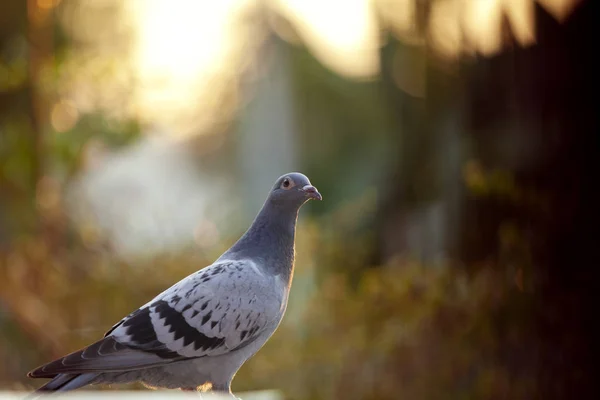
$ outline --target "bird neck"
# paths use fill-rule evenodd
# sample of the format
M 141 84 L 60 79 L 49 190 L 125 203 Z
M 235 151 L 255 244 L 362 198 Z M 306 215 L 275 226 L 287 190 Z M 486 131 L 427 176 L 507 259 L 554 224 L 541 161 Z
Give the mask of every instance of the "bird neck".
M 298 209 L 291 210 L 272 204 L 267 201 L 247 231 L 221 258 L 225 259 L 233 257 L 238 258 L 249 258 L 255 260 L 259 259 L 259 266 L 269 272 L 280 276 L 287 281 L 290 281 L 293 273 L 295 248 L 295 234 Z

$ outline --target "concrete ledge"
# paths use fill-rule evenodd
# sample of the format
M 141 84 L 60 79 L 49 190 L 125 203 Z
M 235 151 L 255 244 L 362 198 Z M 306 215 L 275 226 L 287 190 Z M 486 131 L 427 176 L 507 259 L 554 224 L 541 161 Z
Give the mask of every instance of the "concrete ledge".
M 139 400 L 146 400 L 193 399 L 197 400 L 200 398 L 203 400 L 231 400 L 231 397 L 209 393 L 196 393 L 184 392 L 176 390 L 153 390 L 125 391 L 116 389 L 114 390 L 98 391 L 88 390 L 80 390 L 52 396 L 51 399 L 58 398 L 72 400 L 80 399 L 85 400 L 106 400 L 110 399 Z M 279 392 L 275 390 L 267 390 L 263 391 L 241 392 L 233 394 L 243 400 L 283 400 L 283 395 Z M 32 393 L 28 392 L 22 392 L 0 391 L 0 400 L 21 400 Z

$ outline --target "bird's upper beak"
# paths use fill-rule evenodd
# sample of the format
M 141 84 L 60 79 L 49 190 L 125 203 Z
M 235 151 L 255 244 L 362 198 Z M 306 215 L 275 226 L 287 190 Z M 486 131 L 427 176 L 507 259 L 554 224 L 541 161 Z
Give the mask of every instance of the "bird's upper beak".
M 302 190 L 307 194 L 309 198 L 318 200 L 322 200 L 322 196 L 321 195 L 315 187 L 311 185 L 307 185 L 302 188 Z

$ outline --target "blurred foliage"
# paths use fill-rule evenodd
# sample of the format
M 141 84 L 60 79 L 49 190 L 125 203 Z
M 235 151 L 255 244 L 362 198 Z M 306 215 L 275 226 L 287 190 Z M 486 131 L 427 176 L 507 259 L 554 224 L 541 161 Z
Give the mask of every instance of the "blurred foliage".
M 236 386 L 247 388 L 266 385 L 275 380 L 290 399 L 396 399 L 400 395 L 405 399 L 531 398 L 535 390 L 534 379 L 526 374 L 521 376 L 508 369 L 499 350 L 505 343 L 517 347 L 526 346 L 526 333 L 519 326 L 518 317 L 527 315 L 527 301 L 514 290 L 514 284 L 492 266 L 485 268 L 475 277 L 468 277 L 464 272 L 450 268 L 431 268 L 404 260 L 396 260 L 383 267 L 366 270 L 357 286 L 350 283 L 347 274 L 326 274 L 314 291 L 300 321 L 293 325 L 285 322 L 270 342 L 240 373 Z M 506 325 L 505 337 L 499 340 L 495 323 L 495 315 L 517 311 L 515 323 Z
M 288 315 L 273 338 L 239 373 L 233 385 L 237 391 L 277 386 L 291 399 L 395 399 L 400 391 L 406 399 L 437 398 L 479 398 L 527 398 L 533 393 L 534 383 L 530 376 L 521 376 L 508 369 L 500 350 L 507 345 L 519 348 L 530 345 L 520 319 L 528 316 L 528 297 L 518 290 L 515 280 L 493 265 L 484 266 L 475 277 L 450 266 L 431 268 L 409 260 L 395 259 L 382 267 L 366 269 L 355 283 L 350 280 L 351 275 L 341 269 L 334 272 L 324 264 L 336 264 L 340 257 L 315 258 L 325 246 L 317 225 L 304 223 L 299 230 L 299 255 Z M 0 337 L 0 385 L 9 388 L 31 388 L 32 381 L 25 381 L 24 374 L 32 367 L 96 340 L 118 319 L 130 312 L 132 305 L 142 304 L 167 287 L 165 282 L 174 282 L 212 260 L 193 254 L 158 259 L 138 265 L 126 265 L 101 252 L 88 251 L 80 244 L 63 249 L 50 244 L 42 237 L 26 237 L 16 241 L 9 252 L 0 258 L 0 291 L 4 312 L 3 333 Z M 319 270 L 317 284 L 299 301 L 302 283 Z M 508 313 L 512 316 L 502 337 L 498 337 L 497 315 Z
M 207 265 L 211 262 L 196 255 L 174 259 L 158 259 L 144 265 L 125 265 L 109 257 L 104 253 L 85 249 L 78 240 L 79 245 L 63 244 L 58 246 L 56 240 L 37 236 L 24 236 L 13 243 L 10 251 L 2 255 L 0 262 L 0 293 L 4 314 L 0 314 L 3 327 L 7 327 L 0 338 L 0 365 L 7 366 L 6 370 L 1 370 L 2 386 L 12 387 L 14 381 L 22 381 L 23 375 L 33 365 L 68 352 L 100 337 L 119 319 L 131 312 L 131 304 L 143 304 L 165 288 L 165 282 L 174 282 L 188 275 L 196 265 Z

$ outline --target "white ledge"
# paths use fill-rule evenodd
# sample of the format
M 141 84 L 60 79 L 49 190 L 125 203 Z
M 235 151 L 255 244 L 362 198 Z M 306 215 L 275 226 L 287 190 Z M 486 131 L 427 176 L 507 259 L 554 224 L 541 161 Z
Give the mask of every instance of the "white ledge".
M 115 389 L 102 391 L 84 390 L 62 393 L 58 396 L 53 393 L 52 399 L 57 398 L 91 400 L 106 400 L 110 399 L 143 400 L 147 399 L 154 400 L 184 399 L 221 400 L 232 400 L 231 396 L 208 393 L 203 393 L 185 392 L 174 390 L 151 390 L 129 391 Z M 279 391 L 273 390 L 265 390 L 263 391 L 241 392 L 234 393 L 235 396 L 243 400 L 283 400 L 283 396 Z M 32 392 L 0 391 L 0 400 L 22 400 Z

